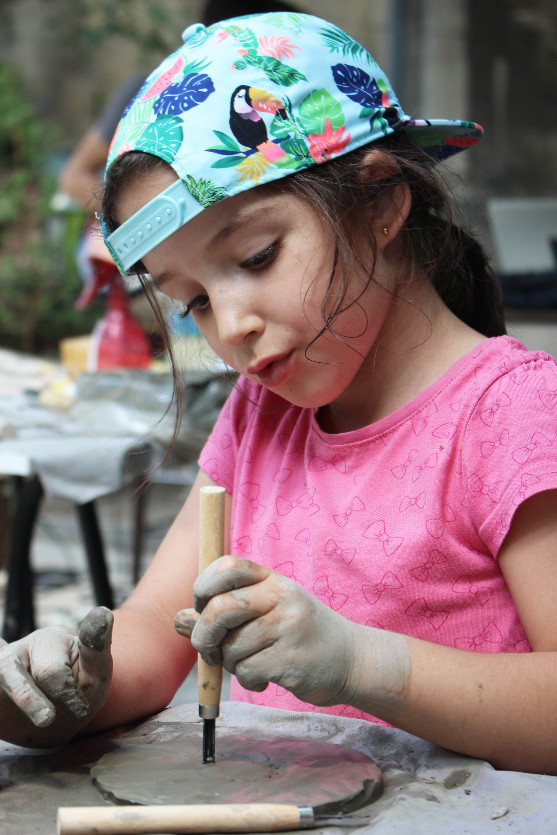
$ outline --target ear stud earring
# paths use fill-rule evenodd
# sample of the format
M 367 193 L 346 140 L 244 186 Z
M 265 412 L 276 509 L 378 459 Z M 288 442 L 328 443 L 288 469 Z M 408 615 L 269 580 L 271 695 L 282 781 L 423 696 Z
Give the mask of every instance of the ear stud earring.
M 389 233 L 389 227 L 384 226 L 382 232 L 383 230 L 383 233 L 386 237 Z

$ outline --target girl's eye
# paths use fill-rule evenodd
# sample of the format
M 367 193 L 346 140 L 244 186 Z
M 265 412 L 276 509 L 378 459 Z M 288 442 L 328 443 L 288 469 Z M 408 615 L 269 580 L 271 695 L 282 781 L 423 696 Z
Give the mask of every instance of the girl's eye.
M 278 254 L 281 244 L 277 241 L 255 255 L 243 261 L 240 266 L 244 269 L 258 270 L 271 265 Z
M 185 318 L 194 310 L 199 313 L 205 312 L 209 308 L 210 304 L 209 299 L 207 294 L 203 293 L 195 297 L 191 302 L 187 304 L 185 309 L 180 315 L 181 318 Z

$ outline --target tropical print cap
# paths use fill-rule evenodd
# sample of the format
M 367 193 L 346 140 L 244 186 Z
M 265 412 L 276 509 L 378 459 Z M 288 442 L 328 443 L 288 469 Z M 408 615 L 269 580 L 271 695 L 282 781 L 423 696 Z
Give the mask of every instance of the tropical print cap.
M 128 151 L 141 151 L 160 157 L 171 166 L 179 179 L 113 232 L 103 229 L 106 243 L 122 272 L 129 271 L 146 253 L 209 205 L 228 197 L 326 161 L 401 130 L 437 162 L 479 141 L 483 129 L 473 122 L 446 120 L 414 120 L 403 111 L 388 79 L 368 52 L 342 29 L 314 16 L 299 13 L 277 12 L 232 18 L 212 25 L 193 24 L 183 32 L 183 45 L 151 73 L 122 116 L 111 145 L 107 166 Z

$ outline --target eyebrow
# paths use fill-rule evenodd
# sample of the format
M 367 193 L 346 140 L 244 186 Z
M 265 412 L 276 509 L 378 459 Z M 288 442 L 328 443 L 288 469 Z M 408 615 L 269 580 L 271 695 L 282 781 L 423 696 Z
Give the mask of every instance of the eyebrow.
M 272 207 L 268 204 L 271 198 L 267 198 L 260 201 L 255 207 L 242 209 L 237 216 L 226 222 L 224 226 L 215 233 L 209 242 L 211 246 L 221 243 L 229 238 L 239 230 L 245 227 L 254 221 L 260 219 L 262 215 L 270 214 Z

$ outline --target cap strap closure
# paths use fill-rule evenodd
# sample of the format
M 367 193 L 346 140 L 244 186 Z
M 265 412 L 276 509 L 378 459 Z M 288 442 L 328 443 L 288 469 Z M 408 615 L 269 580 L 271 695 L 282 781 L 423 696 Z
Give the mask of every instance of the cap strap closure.
M 141 258 L 202 210 L 203 206 L 192 196 L 182 180 L 177 180 L 128 219 L 106 239 L 107 245 L 123 272 L 128 272 Z

